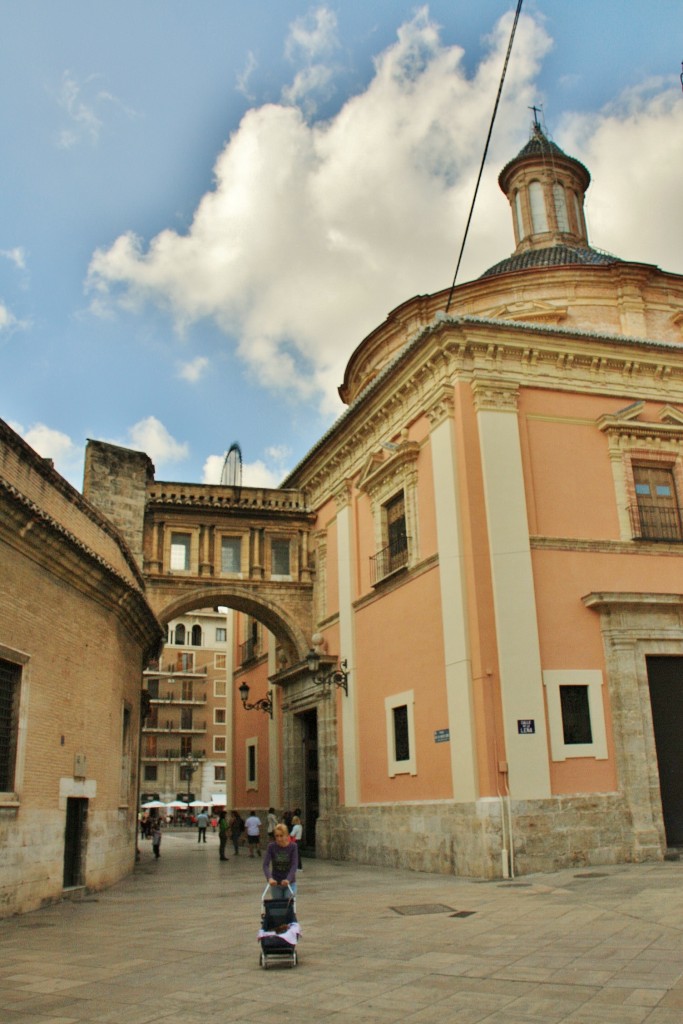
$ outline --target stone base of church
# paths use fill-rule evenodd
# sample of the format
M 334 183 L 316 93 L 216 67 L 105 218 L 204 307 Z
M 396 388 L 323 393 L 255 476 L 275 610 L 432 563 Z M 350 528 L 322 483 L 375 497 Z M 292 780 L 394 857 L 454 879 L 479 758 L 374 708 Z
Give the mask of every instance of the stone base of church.
M 439 803 L 380 805 L 338 808 L 334 814 L 318 818 L 316 833 L 316 857 L 466 877 L 489 879 L 506 877 L 504 864 L 516 876 L 562 869 L 663 859 L 665 850 L 656 830 L 640 835 L 635 832 L 624 799 L 618 794 L 555 797 L 531 801 L 510 801 L 509 807 L 498 798 L 482 799 L 472 804 Z

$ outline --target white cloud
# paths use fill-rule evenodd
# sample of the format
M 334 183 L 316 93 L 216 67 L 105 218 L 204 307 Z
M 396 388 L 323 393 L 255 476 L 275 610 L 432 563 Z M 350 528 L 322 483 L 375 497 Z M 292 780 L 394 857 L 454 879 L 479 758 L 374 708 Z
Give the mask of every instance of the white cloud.
M 236 76 L 236 87 L 239 92 L 252 102 L 254 97 L 249 90 L 249 81 L 253 73 L 256 69 L 258 65 L 255 57 L 252 51 L 248 51 L 247 60 L 245 68 L 240 74 Z
M 680 93 L 671 83 L 658 80 L 644 83 L 638 88 L 629 90 L 599 113 L 568 116 L 557 136 L 564 149 L 582 160 L 590 170 L 592 182 L 587 194 L 586 209 L 591 241 L 597 246 L 628 260 L 657 264 L 666 270 L 683 273 L 680 239 L 683 232 L 683 207 L 680 200 L 680 168 L 683 164 L 683 109 Z
M 68 123 L 58 131 L 57 141 L 60 148 L 68 149 L 84 140 L 88 140 L 93 144 L 98 142 L 104 122 L 101 116 L 102 108 L 106 105 L 114 106 L 129 118 L 137 116 L 135 111 L 123 104 L 120 99 L 107 90 L 94 88 L 94 83 L 101 79 L 102 75 L 90 75 L 80 82 L 69 69 L 63 72 L 60 87 L 57 94 L 57 102 Z
M 176 441 L 161 422 L 153 416 L 149 416 L 133 425 L 129 430 L 129 441 L 128 446 L 146 453 L 157 466 L 164 463 L 184 460 L 189 455 L 189 448 L 187 444 Z
M 0 300 L 0 331 L 8 330 L 9 329 L 17 324 L 17 319 L 14 315 L 4 303 Z
M 178 369 L 178 377 L 192 383 L 196 383 L 203 375 L 209 364 L 208 358 L 201 356 L 197 356 L 194 360 L 180 365 Z
M 242 469 L 242 485 L 246 487 L 262 487 L 277 488 L 292 467 L 285 465 L 285 460 L 292 454 L 286 446 L 275 446 L 267 449 L 265 454 L 269 462 L 258 459 L 253 462 L 243 462 Z M 209 455 L 203 466 L 202 482 L 206 484 L 220 484 L 225 455 Z
M 320 393 L 326 414 L 340 410 L 336 389 L 351 351 L 394 307 L 411 295 L 433 292 L 451 283 L 511 28 L 511 12 L 499 20 L 480 63 L 468 77 L 461 47 L 443 44 L 439 30 L 424 8 L 399 29 L 397 41 L 376 58 L 374 75 L 364 92 L 349 99 L 331 120 L 310 125 L 299 108 L 272 104 L 249 110 L 216 161 L 214 190 L 204 195 L 186 234 L 167 229 L 146 243 L 129 232 L 92 256 L 88 284 L 97 300 L 134 307 L 151 301 L 168 311 L 179 329 L 206 316 L 215 320 L 259 384 L 305 399 Z M 654 89 L 590 118 L 575 118 L 553 132 L 560 145 L 586 162 L 594 177 L 587 209 L 594 244 L 631 258 L 657 260 L 659 238 L 671 239 L 669 266 L 675 270 L 683 209 L 678 201 L 683 111 L 679 93 Z M 511 253 L 514 245 L 509 208 L 497 185 L 497 173 L 528 139 L 529 107 L 538 97 L 535 78 L 552 41 L 538 22 L 522 14 L 459 280 L 465 281 Z M 316 55 L 326 34 L 298 32 L 299 52 Z
M 286 43 L 285 50 L 287 57 L 292 60 L 304 59 L 308 62 L 329 54 L 338 48 L 337 19 L 333 11 L 321 6 L 302 17 L 297 19 L 292 23 Z
M 73 440 L 66 434 L 39 422 L 26 429 L 20 423 L 10 422 L 10 427 L 18 434 L 43 458 L 52 460 L 57 471 L 75 487 L 80 487 L 83 468 L 83 447 L 75 444 Z
M 17 247 L 7 250 L 0 250 L 0 255 L 14 264 L 17 269 L 22 270 L 26 270 L 26 255 L 24 249 L 21 247 Z

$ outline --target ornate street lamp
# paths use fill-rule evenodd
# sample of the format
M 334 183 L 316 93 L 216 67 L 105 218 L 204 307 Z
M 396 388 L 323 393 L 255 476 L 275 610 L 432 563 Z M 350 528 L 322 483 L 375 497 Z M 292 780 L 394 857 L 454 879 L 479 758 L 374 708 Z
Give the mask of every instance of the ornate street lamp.
M 266 697 L 257 700 L 251 704 L 247 703 L 250 691 L 250 689 L 245 681 L 238 688 L 243 707 L 246 711 L 257 710 L 268 713 L 272 720 L 273 716 L 273 709 L 272 690 L 268 690 Z
M 193 754 L 189 754 L 181 760 L 180 765 L 181 768 L 185 773 L 188 784 L 187 789 L 188 799 L 192 790 L 192 780 L 194 773 L 200 768 L 200 762 Z
M 321 658 L 319 653 L 312 649 L 308 652 L 306 659 L 308 668 L 316 683 L 324 688 L 328 692 L 333 685 L 344 690 L 344 692 L 348 697 L 348 679 L 349 673 L 346 659 L 342 660 L 337 667 L 333 667 L 327 672 L 321 670 Z

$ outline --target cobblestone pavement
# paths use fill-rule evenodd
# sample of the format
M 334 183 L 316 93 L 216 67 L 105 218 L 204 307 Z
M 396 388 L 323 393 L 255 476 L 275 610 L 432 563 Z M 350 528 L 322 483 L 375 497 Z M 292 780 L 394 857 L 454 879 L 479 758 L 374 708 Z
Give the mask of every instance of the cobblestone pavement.
M 483 882 L 307 859 L 299 879 L 298 912 L 303 932 L 297 968 L 259 968 L 257 934 L 264 881 L 259 862 L 241 855 L 220 863 L 216 835 L 200 846 L 189 832 L 164 835 L 159 862 L 154 861 L 149 842 L 141 842 L 142 858 L 133 876 L 111 889 L 0 922 L 0 1021 L 4 1024 L 79 1024 L 87 1022 L 187 1024 L 293 1022 L 297 1024 L 476 1024 L 632 1024 L 681 1024 L 683 1020 L 683 862 L 568 870 L 503 882 Z

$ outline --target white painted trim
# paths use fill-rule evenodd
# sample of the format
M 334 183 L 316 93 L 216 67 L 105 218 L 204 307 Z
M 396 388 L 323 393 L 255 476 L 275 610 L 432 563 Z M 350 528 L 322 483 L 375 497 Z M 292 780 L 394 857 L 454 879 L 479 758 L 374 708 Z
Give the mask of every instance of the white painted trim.
M 468 631 L 466 586 L 461 537 L 461 521 L 451 417 L 446 417 L 431 431 L 431 441 L 434 487 L 434 500 L 439 558 L 439 574 L 448 714 L 453 798 L 458 801 L 472 801 L 478 796 L 474 714 L 472 700 L 471 659 Z
M 542 675 L 546 691 L 552 760 L 557 762 L 572 758 L 581 758 L 590 757 L 603 760 L 608 758 L 606 730 L 602 692 L 603 678 L 601 670 L 545 670 Z M 588 687 L 588 699 L 591 728 L 593 739 L 591 744 L 565 744 L 560 697 L 560 689 L 561 685 L 579 685 Z
M 520 439 L 516 408 L 502 406 L 496 409 L 480 408 L 477 413 L 491 563 L 491 569 L 507 759 L 509 767 L 510 795 L 516 799 L 543 799 L 551 796 L 548 747 L 534 583 L 530 546 Z M 519 720 L 533 720 L 534 734 L 520 733 Z
M 344 802 L 346 806 L 356 806 L 359 801 L 359 770 L 358 739 L 356 721 L 357 710 L 354 666 L 355 662 L 355 650 L 352 600 L 353 596 L 352 575 L 353 558 L 352 531 L 353 526 L 350 507 L 347 502 L 337 513 L 338 576 L 340 660 L 346 659 L 349 673 L 348 684 L 348 695 L 340 694 L 341 713 L 344 786 Z

